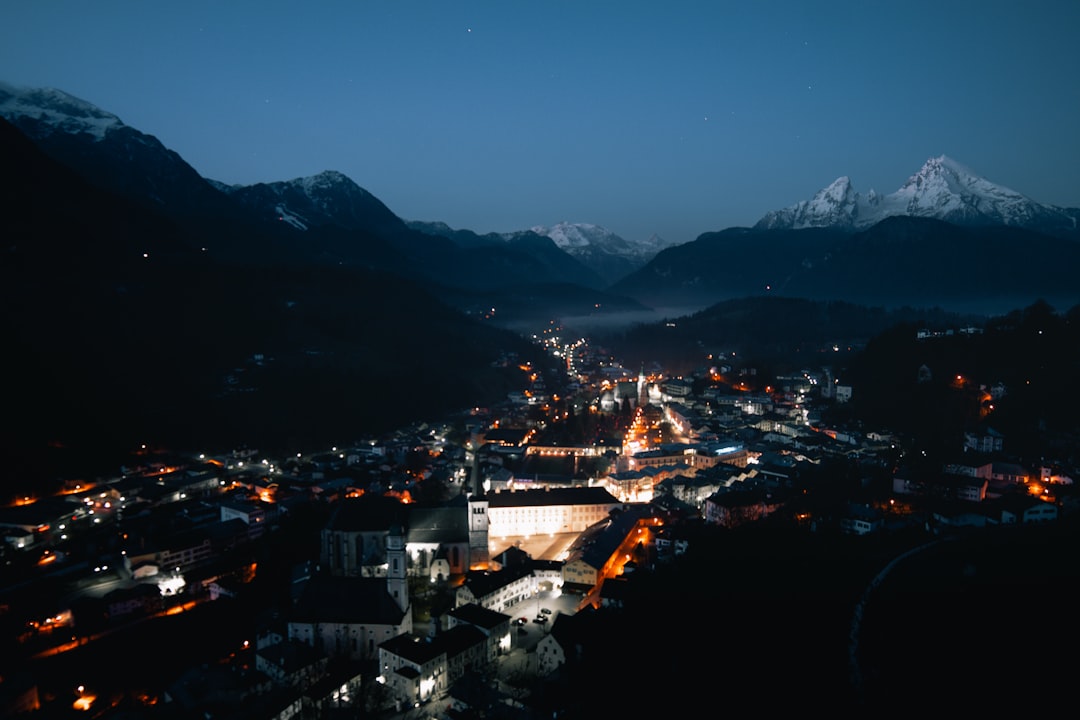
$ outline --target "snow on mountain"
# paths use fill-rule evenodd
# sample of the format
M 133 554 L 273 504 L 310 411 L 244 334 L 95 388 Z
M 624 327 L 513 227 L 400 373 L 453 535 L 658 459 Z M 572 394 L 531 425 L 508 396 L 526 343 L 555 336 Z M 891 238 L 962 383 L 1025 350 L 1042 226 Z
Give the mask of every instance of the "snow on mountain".
M 930 159 L 895 192 L 882 196 L 871 190 L 865 197 L 855 191 L 849 177 L 841 177 L 810 199 L 767 214 L 754 226 L 759 229 L 800 229 L 813 227 L 866 228 L 890 216 L 902 215 L 932 218 L 963 225 L 980 225 L 1001 224 L 1037 228 L 1076 229 L 1079 211 L 1039 203 L 1015 191 L 987 180 L 953 159 L 943 155 Z
M 99 140 L 103 139 L 108 131 L 125 126 L 118 117 L 67 93 L 51 88 L 19 88 L 0 82 L 0 115 L 12 121 L 18 118 L 27 118 L 52 131 L 70 134 L 86 133 Z
M 311 176 L 295 178 L 291 180 L 243 186 L 239 185 L 227 186 L 217 182 L 215 186 L 266 216 L 272 216 L 300 231 L 319 225 L 334 224 L 349 228 L 370 227 L 372 223 L 379 225 L 400 225 L 401 221 L 379 200 L 344 174 L 337 171 L 327 170 Z
M 550 227 L 534 226 L 528 231 L 551 238 L 559 248 L 572 255 L 577 256 L 599 253 L 621 257 L 634 262 L 645 262 L 669 244 L 655 235 L 643 242 L 632 243 L 601 226 L 593 224 L 562 222 Z M 517 233 L 507 233 L 503 237 L 512 237 Z

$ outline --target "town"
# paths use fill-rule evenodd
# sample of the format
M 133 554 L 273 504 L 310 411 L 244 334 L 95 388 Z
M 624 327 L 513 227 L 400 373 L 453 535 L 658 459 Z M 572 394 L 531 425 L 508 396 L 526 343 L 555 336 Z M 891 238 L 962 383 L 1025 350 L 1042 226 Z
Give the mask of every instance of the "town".
M 568 339 L 554 322 L 534 337 L 566 370 L 555 379 L 522 362 L 527 389 L 510 394 L 501 406 L 471 408 L 440 422 L 421 422 L 391 434 L 287 457 L 267 457 L 254 448 L 185 453 L 145 446 L 113 477 L 84 479 L 52 497 L 25 496 L 0 513 L 5 568 L 0 609 L 6 642 L 0 690 L 3 714 L 35 717 L 384 718 L 567 717 L 595 702 L 573 695 L 596 669 L 582 660 L 599 637 L 660 573 L 671 572 L 713 538 L 756 527 L 849 544 L 877 542 L 839 613 L 859 621 L 865 609 L 855 591 L 879 582 L 889 562 L 945 537 L 1068 522 L 1077 506 L 1068 459 L 1045 456 L 1037 466 L 1020 463 L 993 422 L 993 406 L 1011 391 L 996 378 L 949 376 L 957 392 L 976 397 L 979 417 L 948 456 L 930 462 L 898 433 L 830 422 L 830 412 L 861 392 L 824 363 L 763 377 L 728 358 L 713 358 L 694 376 L 667 376 L 661 367 L 626 367 L 583 338 Z M 921 344 L 978 332 L 959 328 L 919 330 Z M 859 648 L 850 648 L 847 683 L 859 687 Z M 662 613 L 710 613 L 710 608 L 672 607 Z M 697 574 L 725 572 L 719 559 Z M 929 381 L 933 369 L 923 366 L 918 381 Z

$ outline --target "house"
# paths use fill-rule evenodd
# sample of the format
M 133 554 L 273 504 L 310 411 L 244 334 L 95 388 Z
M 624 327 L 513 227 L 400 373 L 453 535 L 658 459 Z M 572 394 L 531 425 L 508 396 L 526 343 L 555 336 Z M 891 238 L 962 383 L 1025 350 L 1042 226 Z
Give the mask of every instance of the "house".
M 278 511 L 276 504 L 257 500 L 239 499 L 235 498 L 223 501 L 219 505 L 221 522 L 226 522 L 232 519 L 242 520 L 249 528 L 250 537 L 257 538 L 265 531 L 265 527 L 276 519 Z
M 459 608 L 466 605 L 473 604 L 501 613 L 529 599 L 537 589 L 536 580 L 530 566 L 517 565 L 496 571 L 488 570 L 472 570 L 466 573 L 464 583 L 457 588 L 455 595 L 455 607 Z
M 322 678 L 326 671 L 328 660 L 327 656 L 308 644 L 295 639 L 285 639 L 280 642 L 255 649 L 256 669 L 266 674 L 276 685 L 308 687 Z
M 1026 496 L 1014 496 L 1001 499 L 1001 521 L 1002 525 L 1013 524 L 1026 524 L 1052 522 L 1058 519 L 1058 509 L 1056 505 L 1043 501 L 1036 497 Z
M 569 663 L 575 664 L 581 660 L 584 647 L 588 638 L 587 631 L 595 610 L 590 606 L 573 615 L 561 614 L 556 617 L 549 632 L 536 645 L 537 671 L 540 676 L 548 676 Z
M 657 556 L 659 560 L 670 560 L 685 553 L 689 546 L 689 542 L 685 537 L 680 537 L 676 531 L 667 527 L 663 527 L 658 530 L 655 535 L 654 540 Z
M 360 696 L 362 684 L 362 676 L 357 666 L 337 665 L 326 673 L 319 679 L 305 688 L 302 697 L 302 707 L 313 717 L 332 717 L 333 712 L 355 712 L 357 700 Z
M 991 465 L 991 479 L 997 481 L 1019 485 L 1023 485 L 1034 479 L 1034 473 L 1023 466 L 1015 463 L 1003 462 L 993 462 Z
M 487 636 L 486 653 L 488 661 L 494 662 L 499 655 L 509 652 L 511 645 L 511 617 L 506 614 L 488 609 L 476 604 L 469 604 L 451 609 L 446 615 L 446 629 L 452 629 L 460 625 L 471 625 Z
M 884 516 L 880 511 L 863 504 L 853 503 L 848 503 L 846 510 L 840 520 L 841 531 L 847 534 L 864 535 L 881 530 L 884 526 Z
M 623 608 L 625 598 L 629 587 L 629 579 L 622 577 L 612 577 L 604 580 L 601 587 L 599 597 L 600 608 L 617 609 Z
M 661 480 L 655 487 L 657 495 L 666 494 L 700 510 L 704 507 L 705 500 L 723 487 L 724 483 L 717 472 L 710 472 L 690 476 L 681 474 Z
M 1003 438 L 1002 434 L 991 427 L 987 426 L 970 431 L 964 433 L 964 449 L 985 453 L 1000 453 L 1003 449 Z
M 924 475 L 911 467 L 906 466 L 900 468 L 893 474 L 892 481 L 892 491 L 899 495 L 907 495 L 922 496 L 927 493 L 927 482 Z
M 728 528 L 733 528 L 748 523 L 763 519 L 782 507 L 783 503 L 769 491 L 759 485 L 743 489 L 731 489 L 715 493 L 705 501 L 704 516 L 706 522 Z
M 467 623 L 439 633 L 433 637 L 421 638 L 411 633 L 403 634 L 380 643 L 378 650 L 378 681 L 386 686 L 397 700 L 409 704 L 425 702 L 447 691 L 452 684 L 471 670 L 480 670 L 489 665 L 486 650 L 488 638 L 478 629 Z
M 981 502 L 985 500 L 989 484 L 988 478 L 963 474 L 942 473 L 928 483 L 928 490 L 932 496 L 944 499 L 972 502 Z

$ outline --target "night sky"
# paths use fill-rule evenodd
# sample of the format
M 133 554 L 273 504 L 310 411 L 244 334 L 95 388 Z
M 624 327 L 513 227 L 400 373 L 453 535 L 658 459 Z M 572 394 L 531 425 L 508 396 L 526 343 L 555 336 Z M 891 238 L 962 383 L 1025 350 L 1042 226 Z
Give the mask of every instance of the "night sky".
M 671 243 L 689 242 L 702 232 L 755 223 L 765 212 L 799 202 L 844 174 L 862 191 L 893 192 L 930 157 L 947 154 L 983 176 L 1043 203 L 1080 207 L 1080 3 L 1075 0 L 984 0 L 688 2 L 457 2 L 365 1 L 301 3 L 186 0 L 182 3 L 51 0 L 4 3 L 0 10 L 0 80 L 17 86 L 58 88 L 97 105 L 176 151 L 206 178 L 242 184 L 293 179 L 331 169 L 343 172 L 407 220 L 443 221 L 458 229 L 500 233 L 566 221 L 599 224 L 634 242 L 656 233 Z

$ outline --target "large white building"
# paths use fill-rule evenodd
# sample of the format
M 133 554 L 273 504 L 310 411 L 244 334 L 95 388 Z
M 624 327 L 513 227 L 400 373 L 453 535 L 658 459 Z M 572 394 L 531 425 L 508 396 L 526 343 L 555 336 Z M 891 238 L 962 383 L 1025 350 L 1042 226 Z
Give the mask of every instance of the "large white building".
M 508 491 L 487 494 L 488 532 L 489 538 L 499 538 L 548 534 L 579 533 L 594 524 L 607 518 L 612 510 L 621 506 L 621 502 L 603 487 L 551 487 L 542 490 Z

